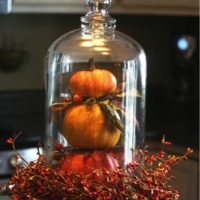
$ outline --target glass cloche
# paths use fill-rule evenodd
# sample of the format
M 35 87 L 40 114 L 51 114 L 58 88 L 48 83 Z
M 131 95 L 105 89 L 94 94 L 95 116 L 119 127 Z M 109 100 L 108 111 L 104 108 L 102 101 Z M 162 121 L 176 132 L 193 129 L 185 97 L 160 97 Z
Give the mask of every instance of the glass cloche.
M 143 144 L 144 136 L 145 102 L 146 74 L 146 59 L 144 51 L 138 43 L 128 36 L 115 30 L 116 24 L 116 20 L 109 15 L 108 10 L 112 0 L 87 0 L 88 10 L 87 14 L 81 18 L 81 28 L 65 34 L 56 40 L 50 47 L 48 51 L 46 63 L 46 104 L 47 110 L 46 133 L 46 145 L 45 149 L 47 158 L 49 162 L 53 166 L 59 166 L 64 170 L 69 170 L 89 173 L 91 169 L 100 168 L 105 168 L 108 170 L 112 170 L 120 166 L 124 167 L 134 159 L 134 149 Z

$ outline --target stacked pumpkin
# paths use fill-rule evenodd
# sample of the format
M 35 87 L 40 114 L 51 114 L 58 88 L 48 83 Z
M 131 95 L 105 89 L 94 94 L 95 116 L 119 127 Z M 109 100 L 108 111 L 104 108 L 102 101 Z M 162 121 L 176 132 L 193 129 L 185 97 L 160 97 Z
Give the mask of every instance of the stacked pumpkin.
M 110 71 L 103 69 L 97 69 L 93 67 L 86 71 L 79 71 L 72 75 L 69 84 L 69 88 L 71 93 L 75 98 L 79 97 L 79 102 L 75 103 L 65 110 L 62 127 L 62 133 L 69 143 L 72 146 L 79 149 L 89 149 L 90 153 L 92 148 L 94 150 L 93 152 L 88 154 L 86 150 L 84 153 L 72 153 L 67 156 L 63 162 L 62 167 L 61 167 L 64 171 L 68 170 L 77 171 L 85 173 L 89 173 L 88 168 L 105 168 L 108 170 L 112 170 L 118 167 L 117 161 L 111 154 L 99 149 L 111 148 L 115 146 L 118 142 L 121 134 L 121 131 L 115 126 L 111 122 L 105 114 L 102 109 L 98 101 L 96 100 L 107 96 L 116 90 L 117 86 L 117 81 L 114 75 Z M 81 97 L 86 97 L 95 100 L 91 103 L 81 102 Z

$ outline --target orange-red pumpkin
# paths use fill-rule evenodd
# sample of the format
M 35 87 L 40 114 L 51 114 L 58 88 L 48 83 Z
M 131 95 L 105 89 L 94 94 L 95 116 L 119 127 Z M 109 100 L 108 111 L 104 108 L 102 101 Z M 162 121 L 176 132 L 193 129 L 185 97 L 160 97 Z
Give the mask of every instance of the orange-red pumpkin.
M 112 92 L 116 89 L 117 83 L 115 76 L 109 71 L 108 70 L 96 69 L 92 69 L 94 70 L 86 71 L 79 71 L 77 72 L 71 77 L 69 85 L 70 86 L 70 90 L 72 94 L 76 94 L 93 97 L 97 98 L 100 97 L 104 96 Z
M 65 111 L 63 120 L 62 129 L 62 133 L 67 140 L 73 147 L 84 148 L 95 148 L 114 147 L 119 140 L 121 132 L 110 122 L 102 111 L 98 104 L 94 104 L 90 106 L 85 104 L 76 105 L 72 106 Z
M 85 173 L 83 174 L 88 174 L 95 170 L 104 169 L 109 170 L 107 171 L 112 171 L 118 168 L 119 166 L 118 161 L 113 157 L 111 153 L 109 153 L 101 151 L 95 151 L 91 153 L 71 153 L 66 156 L 61 165 L 61 170 L 65 171 L 80 172 Z

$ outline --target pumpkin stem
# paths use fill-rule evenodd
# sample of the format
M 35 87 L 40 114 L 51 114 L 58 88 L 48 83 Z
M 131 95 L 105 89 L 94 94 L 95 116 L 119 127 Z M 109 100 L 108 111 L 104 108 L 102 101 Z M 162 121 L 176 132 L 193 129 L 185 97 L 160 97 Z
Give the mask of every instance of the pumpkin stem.
M 89 59 L 88 63 L 91 71 L 95 69 L 96 69 L 96 67 L 94 61 L 94 57 L 93 57 Z

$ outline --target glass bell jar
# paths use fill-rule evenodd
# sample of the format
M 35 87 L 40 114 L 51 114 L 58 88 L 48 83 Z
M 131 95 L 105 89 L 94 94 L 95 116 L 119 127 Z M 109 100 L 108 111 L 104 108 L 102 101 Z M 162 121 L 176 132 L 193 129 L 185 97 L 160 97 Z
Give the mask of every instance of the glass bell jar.
M 87 0 L 88 11 L 85 16 L 81 17 L 81 28 L 65 34 L 56 40 L 49 48 L 46 59 L 46 107 L 47 111 L 46 132 L 46 145 L 45 149 L 47 158 L 49 162 L 52 166 L 59 166 L 64 170 L 71 170 L 89 173 L 91 168 L 105 168 L 108 170 L 112 170 L 120 166 L 124 167 L 133 160 L 134 156 L 133 150 L 137 147 L 143 144 L 144 136 L 145 104 L 146 72 L 146 56 L 141 46 L 134 40 L 128 36 L 115 30 L 116 26 L 116 20 L 109 15 L 108 10 L 112 0 Z

